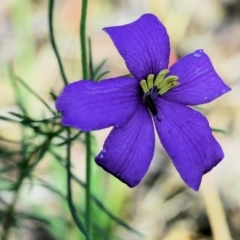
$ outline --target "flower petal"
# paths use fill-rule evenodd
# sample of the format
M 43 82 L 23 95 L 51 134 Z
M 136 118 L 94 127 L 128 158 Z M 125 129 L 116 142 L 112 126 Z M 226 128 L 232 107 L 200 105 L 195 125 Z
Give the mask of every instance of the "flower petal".
M 187 185 L 197 191 L 201 182 L 202 175 L 209 171 L 223 159 L 224 155 L 220 146 L 213 136 L 208 122 L 205 117 L 198 112 L 190 108 L 180 104 L 171 102 L 158 98 L 156 102 L 158 109 L 161 116 L 161 120 L 154 118 L 157 131 L 163 146 L 173 162 L 180 175 Z
M 168 67 L 168 65 L 170 50 L 169 38 L 165 28 L 162 24 L 157 17 L 151 14 L 145 14 L 135 21 L 129 24 L 119 26 L 103 28 L 110 36 L 116 47 L 121 55 L 124 59 L 129 70 L 133 76 L 139 80 L 145 79 L 149 74 L 153 74 L 157 75 L 160 71 Z
M 141 180 L 147 171 L 149 167 L 151 161 L 153 157 L 154 147 L 154 130 L 152 120 L 148 111 L 145 107 L 141 106 L 137 111 L 132 118 L 127 124 L 120 127 L 115 127 L 111 132 L 104 144 L 103 149 L 95 159 L 97 164 L 104 168 L 108 172 L 112 174 L 130 187 L 136 186 Z
M 69 126 L 85 131 L 89 131 L 101 129 L 112 126 L 119 126 L 129 121 L 137 108 L 141 105 L 139 96 L 140 92 L 139 84 L 137 79 L 122 77 L 105 80 L 99 82 L 95 82 L 88 80 L 83 80 L 72 83 L 65 87 L 63 91 L 58 98 L 56 104 L 57 110 L 62 113 L 62 125 Z
M 182 58 L 170 68 L 170 75 L 177 75 L 179 78 L 180 85 L 163 95 L 163 98 L 170 101 L 177 102 L 188 105 L 196 105 L 206 103 L 211 101 L 225 93 L 231 90 L 221 79 L 215 71 L 209 58 L 202 50 L 198 50 Z

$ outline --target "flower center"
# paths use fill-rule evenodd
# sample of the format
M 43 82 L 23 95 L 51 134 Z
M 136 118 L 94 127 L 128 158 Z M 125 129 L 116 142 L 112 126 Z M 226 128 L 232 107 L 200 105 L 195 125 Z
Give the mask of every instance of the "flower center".
M 156 105 L 154 101 L 158 96 L 158 95 L 162 95 L 164 94 L 173 88 L 177 86 L 179 86 L 178 77 L 173 75 L 165 76 L 169 73 L 169 69 L 165 69 L 161 71 L 160 71 L 156 77 L 152 74 L 148 75 L 147 80 L 144 79 L 140 81 L 140 85 L 143 91 L 144 95 L 143 94 L 143 99 L 145 103 L 153 115 L 154 116 L 158 115 L 158 111 Z

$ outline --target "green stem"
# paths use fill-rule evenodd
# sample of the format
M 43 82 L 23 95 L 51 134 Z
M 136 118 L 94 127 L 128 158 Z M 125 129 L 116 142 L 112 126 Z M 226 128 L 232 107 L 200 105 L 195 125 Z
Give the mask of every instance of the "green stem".
M 81 13 L 80 30 L 81 49 L 81 53 L 82 67 L 82 75 L 83 79 L 87 79 L 88 77 L 88 69 L 87 52 L 86 35 L 86 24 L 87 10 L 88 0 L 82 0 Z
M 55 41 L 54 37 L 53 22 L 53 14 L 54 4 L 54 0 L 49 0 L 49 12 L 48 16 L 49 24 L 49 28 L 50 40 L 55 54 L 57 59 L 61 74 L 63 81 L 65 85 L 65 86 L 69 84 L 68 83 L 64 70 L 57 47 Z
M 67 172 L 67 200 L 70 211 L 75 223 L 76 223 L 77 226 L 85 236 L 87 240 L 90 240 L 89 235 L 81 221 L 78 216 L 77 213 L 76 209 L 73 203 L 72 195 L 71 180 L 72 175 L 71 170 L 71 154 L 70 152 L 71 148 L 71 144 L 72 143 L 68 142 L 67 147 L 67 162 L 66 166 Z M 70 131 L 71 130 L 67 129 L 67 134 L 68 140 L 70 137 Z
M 90 133 L 86 133 L 86 198 L 85 202 L 86 206 L 86 229 L 89 235 L 91 236 L 91 137 Z M 86 26 L 87 10 L 88 0 L 82 0 L 81 13 L 80 31 L 81 49 L 82 70 L 82 75 L 83 79 L 87 79 L 88 77 L 88 64 L 87 51 Z
M 86 132 L 86 229 L 90 236 L 91 236 L 91 135 L 89 131 L 87 134 Z

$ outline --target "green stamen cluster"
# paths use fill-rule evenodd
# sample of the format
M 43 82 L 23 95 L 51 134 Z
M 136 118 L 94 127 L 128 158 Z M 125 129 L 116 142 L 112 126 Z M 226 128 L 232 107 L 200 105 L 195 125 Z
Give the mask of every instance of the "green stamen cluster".
M 154 74 L 152 74 L 148 75 L 147 80 L 144 79 L 140 81 L 140 84 L 142 89 L 144 93 L 148 93 L 153 87 L 156 87 L 158 90 L 158 94 L 161 95 L 162 95 L 171 89 L 177 86 L 181 83 L 177 82 L 178 78 L 177 76 L 173 76 L 175 75 L 165 77 L 169 72 L 169 70 L 167 69 L 163 69 L 165 70 L 160 71 L 154 80 Z

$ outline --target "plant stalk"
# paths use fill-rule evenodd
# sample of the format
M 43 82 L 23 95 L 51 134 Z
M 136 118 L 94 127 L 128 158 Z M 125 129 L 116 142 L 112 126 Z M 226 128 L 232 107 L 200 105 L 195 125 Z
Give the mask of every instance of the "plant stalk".
M 90 132 L 87 132 L 86 135 L 86 197 L 85 201 L 86 207 L 86 229 L 91 238 L 91 137 Z M 88 67 L 87 48 L 86 27 L 87 12 L 88 0 L 82 0 L 81 12 L 80 29 L 81 50 L 82 70 L 82 75 L 83 79 L 87 79 L 88 77 Z
M 60 70 L 61 75 L 65 86 L 69 84 L 68 83 L 64 70 L 58 50 L 55 42 L 53 26 L 53 16 L 54 2 L 56 1 L 52 0 L 49 0 L 49 12 L 48 16 L 49 30 L 51 44 L 52 46 L 57 59 Z
M 71 144 L 72 143 L 68 142 L 67 147 L 67 163 L 66 167 L 67 171 L 67 200 L 70 211 L 74 221 L 80 230 L 85 236 L 86 240 L 90 240 L 88 232 L 87 232 L 77 214 L 77 211 L 73 203 L 72 194 L 71 179 L 72 175 L 71 170 Z M 70 135 L 70 129 L 67 129 L 67 134 L 68 140 L 71 136 Z

